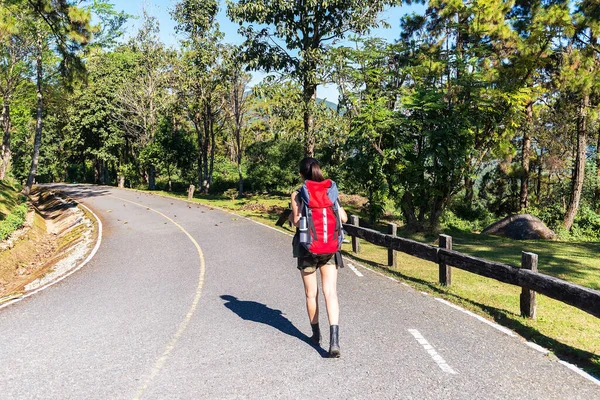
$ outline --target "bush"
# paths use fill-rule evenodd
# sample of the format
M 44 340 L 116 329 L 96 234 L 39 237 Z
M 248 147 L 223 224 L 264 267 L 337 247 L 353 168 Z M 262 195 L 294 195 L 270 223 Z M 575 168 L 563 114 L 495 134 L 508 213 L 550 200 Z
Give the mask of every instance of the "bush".
M 246 159 L 248 163 L 248 183 L 252 191 L 270 191 L 290 192 L 300 184 L 300 178 L 298 174 L 298 164 L 304 156 L 304 149 L 301 143 L 295 140 L 279 138 L 263 142 L 257 142 L 248 147 L 246 153 Z
M 212 185 L 209 190 L 214 194 L 220 194 L 225 192 L 229 189 L 233 188 L 237 190 L 239 177 L 237 166 L 237 164 L 222 156 L 217 156 L 214 161 L 214 168 Z
M 558 234 L 562 227 L 562 223 L 564 215 L 564 211 L 561 206 L 556 204 L 540 208 L 532 207 L 523 210 L 523 212 L 534 216 L 538 218 L 544 222 L 547 226 Z
M 596 241 L 600 240 L 600 215 L 592 210 L 589 206 L 585 205 L 579 209 L 572 228 L 570 234 L 571 239 L 581 241 Z
M 487 208 L 484 201 L 478 200 L 469 205 L 461 198 L 457 197 L 443 214 L 441 221 L 442 225 L 446 227 L 468 232 L 481 231 L 486 227 L 498 220 L 498 217 Z
M 15 208 L 4 220 L 0 221 L 0 240 L 5 240 L 9 235 L 22 226 L 25 220 L 27 214 L 28 208 L 28 204 L 24 203 Z

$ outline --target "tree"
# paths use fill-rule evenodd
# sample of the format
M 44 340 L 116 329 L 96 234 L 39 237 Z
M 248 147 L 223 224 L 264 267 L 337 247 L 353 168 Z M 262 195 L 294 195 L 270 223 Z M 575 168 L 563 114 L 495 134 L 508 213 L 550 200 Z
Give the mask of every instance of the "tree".
M 131 72 L 135 69 L 137 62 L 135 54 L 125 47 L 121 47 L 111 52 L 95 51 L 86 61 L 88 76 L 87 83 L 80 84 L 71 96 L 67 109 L 65 136 L 68 140 L 65 146 L 69 151 L 70 163 L 84 165 L 86 161 L 91 158 L 94 169 L 94 183 L 109 184 L 112 180 L 110 171 L 116 172 L 118 184 L 124 186 L 124 179 L 120 171 L 132 162 L 130 146 L 124 130 L 115 115 L 119 115 L 118 100 L 117 95 L 121 89 L 131 78 Z
M 44 54 L 47 49 L 52 49 L 60 58 L 58 69 L 66 83 L 73 81 L 84 69 L 80 56 L 83 49 L 90 40 L 94 29 L 90 24 L 91 14 L 67 0 L 39 0 L 35 1 L 13 0 L 5 0 L 6 5 L 14 5 L 26 13 L 25 21 L 34 33 L 35 41 L 34 47 L 37 100 L 36 130 L 30 172 L 23 193 L 29 194 L 37 173 L 42 136 L 43 124 L 44 102 L 43 88 L 44 80 Z
M 4 179 L 9 170 L 12 156 L 11 145 L 11 116 L 10 109 L 13 96 L 29 71 L 27 59 L 32 50 L 32 33 L 24 22 L 26 16 L 25 12 L 14 5 L 5 5 L 0 11 L 0 55 L 0 94 L 3 102 L 1 118 L 2 144 L 0 154 L 0 180 Z
M 117 93 L 117 112 L 116 117 L 131 143 L 131 147 L 133 158 L 147 145 L 153 141 L 159 119 L 159 114 L 168 108 L 171 98 L 168 89 L 174 54 L 165 48 L 159 38 L 159 27 L 157 19 L 143 10 L 143 23 L 135 37 L 131 39 L 127 46 L 136 61 L 132 70 Z M 143 166 L 142 174 L 151 190 L 155 189 L 156 185 L 155 179 L 156 175 L 155 165 L 151 163 Z
M 183 0 L 178 3 L 172 13 L 173 17 L 178 24 L 176 28 L 178 32 L 185 34 L 185 38 L 182 43 L 184 49 L 182 70 L 179 74 L 182 78 L 180 95 L 187 106 L 187 111 L 190 119 L 193 123 L 197 134 L 198 146 L 198 185 L 206 194 L 212 183 L 215 149 L 215 139 L 217 131 L 221 128 L 223 123 L 222 112 L 224 107 L 226 79 L 223 75 L 223 60 L 221 55 L 225 53 L 221 42 L 223 35 L 215 19 L 218 11 L 218 2 L 214 0 Z
M 331 47 L 349 33 L 363 34 L 378 25 L 378 15 L 387 6 L 400 4 L 400 0 L 353 0 L 290 2 L 275 2 L 267 0 L 245 0 L 236 2 L 228 0 L 227 14 L 235 22 L 241 24 L 240 33 L 246 37 L 247 58 L 252 68 L 269 71 L 282 71 L 298 81 L 302 88 L 302 96 L 305 156 L 313 156 L 315 149 L 315 125 L 314 114 L 318 85 L 323 82 L 325 58 Z M 254 23 L 264 26 L 256 31 L 252 25 L 241 26 Z
M 252 77 L 243 71 L 244 67 L 239 48 L 232 47 L 228 56 L 225 70 L 225 74 L 229 81 L 229 88 L 227 96 L 227 107 L 231 129 L 234 137 L 237 167 L 239 176 L 238 187 L 238 196 L 242 197 L 244 189 L 244 180 L 242 168 L 243 143 L 242 139 L 248 116 L 249 106 L 248 85 Z
M 598 102 L 598 86 L 600 75 L 598 69 L 599 62 L 598 51 L 600 32 L 600 14 L 597 3 L 583 0 L 577 3 L 577 8 L 573 16 L 573 24 L 574 30 L 572 39 L 563 51 L 562 66 L 559 77 L 559 83 L 565 92 L 572 94 L 578 105 L 577 128 L 577 141 L 573 171 L 571 192 L 569 201 L 563 221 L 563 227 L 567 230 L 571 229 L 578 211 L 584 183 L 588 132 L 590 121 L 589 116 L 592 98 L 596 106 Z
M 549 83 L 546 72 L 552 68 L 555 61 L 553 44 L 564 36 L 565 25 L 570 23 L 566 1 L 546 2 L 542 1 L 520 2 L 515 4 L 507 16 L 514 30 L 514 36 L 510 42 L 514 48 L 508 56 L 509 62 L 504 65 L 502 70 L 503 76 L 507 89 L 519 93 L 518 101 L 519 105 L 516 117 L 520 120 L 519 133 L 521 140 L 521 169 L 519 202 L 521 209 L 527 208 L 529 204 L 529 193 L 531 146 L 534 133 L 534 108 L 536 101 L 541 98 Z

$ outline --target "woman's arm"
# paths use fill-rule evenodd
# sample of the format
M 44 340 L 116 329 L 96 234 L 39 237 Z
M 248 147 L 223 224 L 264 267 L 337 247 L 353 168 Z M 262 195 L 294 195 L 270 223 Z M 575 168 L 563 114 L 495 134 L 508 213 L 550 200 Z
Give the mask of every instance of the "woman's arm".
M 298 191 L 297 193 L 296 191 L 292 193 L 291 199 L 291 203 L 292 211 L 290 215 L 289 219 L 292 224 L 297 227 L 301 216 L 300 204 L 300 200 L 298 197 Z
M 342 223 L 346 223 L 348 221 L 348 217 L 346 212 L 345 212 L 344 208 L 341 207 L 341 204 L 340 206 L 338 201 L 338 206 L 339 204 L 338 210 L 340 218 Z

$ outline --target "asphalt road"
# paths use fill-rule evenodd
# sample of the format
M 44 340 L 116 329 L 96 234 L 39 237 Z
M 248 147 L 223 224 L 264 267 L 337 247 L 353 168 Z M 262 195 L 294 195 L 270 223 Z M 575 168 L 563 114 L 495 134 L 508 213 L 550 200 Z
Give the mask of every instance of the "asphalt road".
M 305 311 L 302 284 L 291 255 L 290 237 L 268 228 L 223 212 L 151 195 L 105 187 L 67 186 L 61 187 L 96 212 L 104 223 L 103 243 L 92 261 L 67 279 L 30 298 L 0 310 L 0 399 L 236 399 L 240 398 L 353 399 L 600 399 L 600 387 L 523 343 L 466 314 L 410 288 L 361 268 L 362 278 L 348 268 L 340 270 L 339 291 L 341 310 L 340 337 L 342 358 L 326 359 L 327 336 L 318 350 L 307 343 L 310 328 Z M 321 295 L 321 326 L 328 333 L 324 303 Z

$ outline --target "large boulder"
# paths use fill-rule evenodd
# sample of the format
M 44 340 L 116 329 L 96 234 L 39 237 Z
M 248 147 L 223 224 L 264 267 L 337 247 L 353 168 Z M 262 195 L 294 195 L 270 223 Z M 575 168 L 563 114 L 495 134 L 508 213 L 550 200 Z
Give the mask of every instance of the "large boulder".
M 528 214 L 521 214 L 519 215 L 511 215 L 485 228 L 481 233 L 484 234 L 502 236 L 517 240 L 523 240 L 540 239 L 551 240 L 555 238 L 555 233 L 551 230 L 538 218 Z

